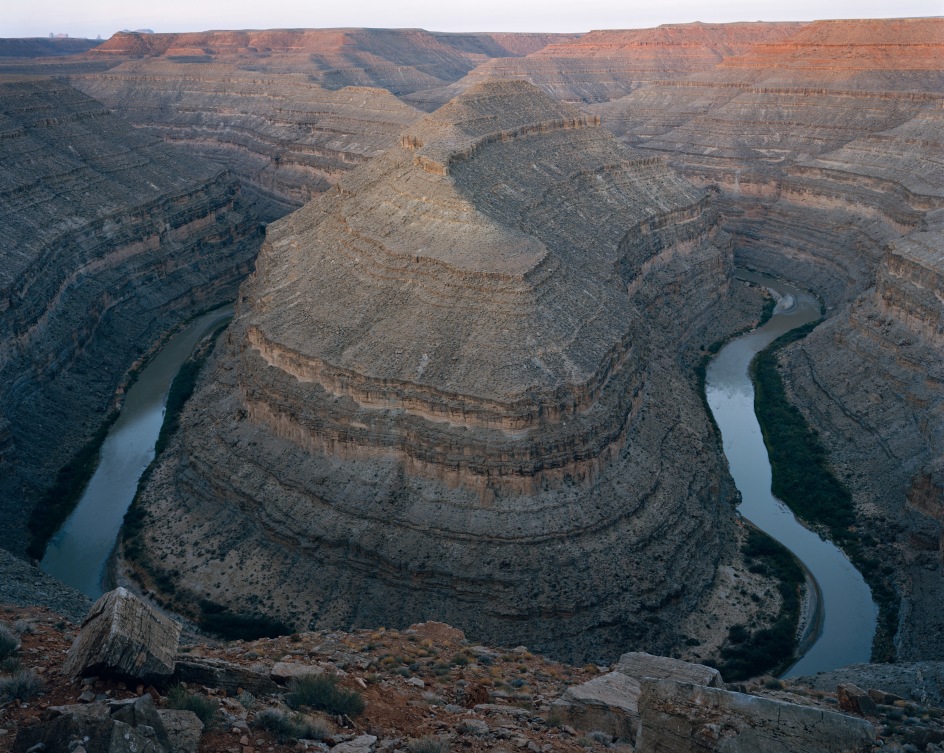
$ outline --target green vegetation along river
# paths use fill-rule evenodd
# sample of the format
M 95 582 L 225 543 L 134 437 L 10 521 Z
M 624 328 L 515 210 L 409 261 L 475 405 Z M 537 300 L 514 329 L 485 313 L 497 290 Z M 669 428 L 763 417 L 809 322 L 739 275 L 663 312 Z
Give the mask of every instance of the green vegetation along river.
M 754 356 L 782 334 L 820 318 L 819 302 L 810 295 L 778 281 L 748 273 L 738 273 L 741 277 L 775 290 L 780 297 L 772 318 L 763 326 L 733 340 L 722 349 L 709 365 L 706 376 L 706 397 L 722 435 L 724 451 L 733 477 L 743 499 L 738 511 L 752 523 L 792 551 L 815 581 L 821 600 L 807 639 L 801 642 L 804 653 L 787 672 L 787 676 L 807 675 L 869 660 L 878 611 L 867 584 L 842 551 L 799 523 L 789 509 L 771 493 L 771 469 L 767 452 L 754 410 L 754 391 L 748 368 Z

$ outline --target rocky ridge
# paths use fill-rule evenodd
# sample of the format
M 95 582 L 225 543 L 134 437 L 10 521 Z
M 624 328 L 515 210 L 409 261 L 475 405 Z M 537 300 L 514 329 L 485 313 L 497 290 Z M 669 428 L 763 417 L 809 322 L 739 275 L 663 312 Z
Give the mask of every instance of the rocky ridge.
M 506 649 L 471 644 L 460 631 L 440 623 L 415 624 L 401 631 L 308 632 L 280 638 L 218 643 L 187 639 L 176 649 L 174 678 L 152 684 L 99 667 L 95 674 L 59 672 L 67 647 L 71 656 L 89 628 L 79 631 L 48 610 L 0 608 L 5 633 L 21 644 L 0 673 L 0 751 L 23 751 L 40 740 L 47 751 L 67 750 L 70 736 L 85 734 L 85 743 L 115 753 L 130 749 L 183 753 L 268 750 L 282 752 L 302 750 L 375 753 L 426 748 L 484 751 L 498 747 L 539 752 L 619 749 L 629 751 L 812 750 L 857 752 L 918 750 L 939 751 L 944 734 L 941 708 L 931 699 L 920 699 L 881 684 L 913 671 L 940 674 L 940 666 L 887 666 L 884 676 L 851 667 L 838 682 L 825 675 L 786 683 L 770 679 L 731 688 L 707 667 L 640 653 L 628 653 L 613 668 L 559 665 L 521 647 Z M 341 715 L 333 704 L 299 692 L 313 678 L 326 679 L 362 705 Z M 29 675 L 35 679 L 28 692 L 21 683 L 14 703 L 7 694 L 9 679 Z M 581 699 L 594 697 L 594 716 L 574 714 Z M 630 728 L 612 727 L 630 713 L 636 721 Z M 613 691 L 591 693 L 590 686 L 609 686 Z M 696 708 L 689 705 L 695 694 L 700 700 Z
M 5 231 L 0 247 L 0 450 L 0 503 L 5 522 L 2 546 L 21 556 L 28 547 L 26 521 L 67 461 L 100 428 L 124 376 L 164 334 L 194 314 L 232 298 L 241 279 L 250 269 L 260 230 L 240 196 L 238 182 L 222 168 L 204 161 L 187 159 L 159 141 L 137 132 L 94 100 L 63 83 L 31 79 L 0 80 L 0 157 L 4 178 L 0 191 L 0 209 Z
M 145 568 L 145 581 L 181 610 L 201 599 L 241 613 L 266 613 L 300 626 L 407 624 L 430 614 L 450 621 L 484 640 L 525 642 L 565 657 L 612 656 L 627 644 L 666 649 L 684 642 L 681 633 L 719 585 L 718 566 L 741 568 L 734 543 L 733 490 L 695 390 L 679 368 L 680 354 L 719 339 L 719 327 L 748 324 L 759 309 L 756 294 L 728 286 L 730 259 L 708 195 L 680 181 L 661 162 L 624 150 L 596 123 L 523 82 L 487 82 L 407 130 L 400 145 L 343 178 L 337 188 L 271 227 L 254 276 L 243 289 L 236 319 L 171 448 L 155 469 L 139 503 L 144 522 L 124 551 Z M 706 544 L 696 553 L 684 544 L 695 537 Z
M 406 95 L 405 99 L 423 109 L 434 109 L 473 85 L 491 78 L 528 80 L 561 101 L 584 103 L 604 102 L 621 97 L 649 82 L 683 79 L 694 73 L 713 68 L 728 57 L 744 54 L 757 44 L 787 37 L 803 26 L 796 23 L 743 23 L 713 24 L 693 23 L 664 25 L 650 29 L 592 31 L 573 40 L 556 41 L 522 58 L 500 57 L 484 62 L 463 78 L 447 87 L 423 90 Z

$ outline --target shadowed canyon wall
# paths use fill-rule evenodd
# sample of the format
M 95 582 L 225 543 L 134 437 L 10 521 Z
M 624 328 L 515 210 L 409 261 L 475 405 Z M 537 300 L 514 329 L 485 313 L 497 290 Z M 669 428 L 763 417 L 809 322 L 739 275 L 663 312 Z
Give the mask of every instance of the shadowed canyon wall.
M 27 547 L 26 521 L 63 466 L 102 424 L 123 376 L 166 332 L 199 311 L 232 299 L 242 278 L 249 272 L 261 235 L 258 221 L 241 199 L 238 182 L 220 166 L 181 155 L 158 140 L 137 132 L 94 100 L 67 85 L 46 79 L 0 79 L 0 161 L 3 173 L 0 202 L 4 231 L 0 246 L 0 509 L 4 522 L 3 546 L 20 555 Z
M 147 509 L 178 521 L 196 554 L 148 529 L 140 546 L 167 559 L 166 572 L 187 593 L 303 623 L 354 624 L 411 619 L 425 610 L 446 618 L 487 602 L 468 626 L 478 636 L 488 624 L 526 626 L 561 653 L 584 657 L 629 637 L 650 642 L 676 617 L 713 589 L 707 559 L 595 538 L 627 498 L 626 519 L 612 530 L 645 539 L 658 530 L 683 530 L 677 500 L 728 498 L 731 484 L 682 373 L 698 348 L 750 321 L 751 307 L 728 281 L 732 261 L 795 280 L 824 298 L 827 322 L 781 357 L 787 390 L 825 443 L 834 467 L 853 493 L 861 538 L 902 604 L 896 646 L 901 658 L 944 658 L 942 542 L 942 143 L 944 101 L 944 20 L 909 19 L 778 24 L 678 25 L 582 35 L 445 35 L 416 30 L 273 31 L 120 36 L 84 55 L 30 62 L 0 60 L 0 69 L 57 73 L 104 102 L 140 129 L 231 168 L 267 220 L 327 190 L 323 198 L 272 228 L 258 275 L 246 286 L 239 316 L 196 412 L 155 478 Z M 479 89 L 492 78 L 525 79 L 584 110 L 558 109 L 523 89 L 515 122 L 487 108 Z M 701 522 L 718 564 L 733 556 L 722 541 L 728 514 L 702 502 Z M 598 566 L 606 546 L 623 550 L 639 580 L 616 594 L 613 565 Z M 595 296 L 622 286 L 623 329 L 599 313 Z M 280 595 L 258 576 L 240 584 L 234 572 L 264 563 L 289 584 Z M 667 404 L 698 439 L 687 445 L 668 429 Z M 670 466 L 698 477 L 686 491 L 664 480 Z M 684 593 L 668 594 L 653 573 L 688 578 Z M 568 278 L 567 248 L 596 259 Z M 470 90 L 474 96 L 413 126 L 421 115 Z M 524 544 L 557 540 L 551 565 Z M 601 145 L 605 128 L 635 152 Z M 583 564 L 567 553 L 573 540 L 593 555 Z M 481 531 L 481 548 L 465 543 L 461 530 Z M 678 183 L 665 162 L 700 188 Z M 551 569 L 579 572 L 566 584 Z M 478 125 L 461 113 L 482 106 Z M 539 583 L 524 596 L 515 580 Z M 381 536 L 380 521 L 400 521 Z M 589 273 L 586 295 L 575 280 Z
M 827 306 L 827 322 L 784 354 L 781 364 L 790 395 L 827 445 L 834 468 L 853 493 L 861 537 L 877 569 L 884 568 L 902 601 L 895 647 L 899 658 L 942 658 L 944 626 L 939 607 L 944 591 L 941 563 L 940 460 L 944 452 L 941 339 L 944 184 L 941 133 L 944 115 L 944 19 L 913 19 L 894 21 L 838 21 L 810 23 L 788 40 L 759 44 L 747 54 L 726 59 L 714 69 L 682 81 L 654 83 L 627 96 L 592 108 L 624 141 L 661 156 L 697 183 L 720 186 L 723 223 L 735 239 L 735 257 L 741 263 L 796 280 L 823 296 Z

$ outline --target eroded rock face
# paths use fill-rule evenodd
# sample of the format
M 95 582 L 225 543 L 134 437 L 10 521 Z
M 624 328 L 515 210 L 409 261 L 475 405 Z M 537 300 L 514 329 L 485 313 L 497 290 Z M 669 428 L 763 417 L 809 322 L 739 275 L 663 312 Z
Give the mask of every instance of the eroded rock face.
M 941 526 L 935 489 L 944 448 L 941 415 L 941 259 L 944 180 L 941 170 L 944 92 L 944 23 L 939 19 L 812 22 L 788 38 L 764 43 L 683 81 L 650 83 L 621 98 L 590 108 L 629 143 L 663 156 L 696 182 L 718 185 L 723 227 L 733 236 L 738 263 L 796 281 L 823 297 L 827 322 L 784 354 L 782 371 L 792 397 L 827 446 L 837 475 L 852 490 L 862 542 L 887 575 L 888 588 L 902 596 L 896 643 L 887 642 L 882 657 L 940 659 L 944 638 L 939 605 L 944 595 L 944 574 L 941 567 Z
M 349 87 L 333 91 L 312 83 L 305 74 L 248 72 L 231 63 L 189 63 L 163 58 L 127 61 L 105 72 L 73 77 L 75 86 L 100 101 L 144 131 L 199 156 L 226 166 L 257 199 L 263 216 L 269 220 L 285 215 L 335 183 L 343 174 L 393 146 L 401 131 L 421 114 L 380 88 Z
M 217 165 L 183 156 L 111 115 L 101 104 L 65 84 L 46 80 L 5 80 L 0 83 L 0 159 L 3 165 L 0 211 L 4 229 L 0 247 L 0 507 L 5 522 L 0 545 L 22 555 L 27 547 L 26 520 L 53 481 L 57 472 L 102 423 L 123 375 L 165 332 L 197 312 L 228 301 L 251 266 L 260 233 L 242 201 L 236 180 Z
M 399 146 L 342 179 L 336 189 L 271 227 L 255 276 L 243 289 L 237 320 L 170 453 L 153 474 L 142 503 L 150 524 L 135 543 L 145 568 L 176 572 L 177 594 L 199 595 L 240 612 L 258 609 L 300 625 L 405 625 L 429 618 L 445 620 L 479 639 L 522 643 L 571 658 L 616 656 L 627 644 L 654 648 L 674 644 L 679 623 L 711 588 L 717 563 L 732 558 L 733 491 L 693 386 L 679 371 L 680 355 L 745 315 L 709 316 L 729 310 L 730 256 L 708 195 L 682 182 L 660 162 L 623 150 L 596 122 L 523 82 L 482 84 L 406 131 Z

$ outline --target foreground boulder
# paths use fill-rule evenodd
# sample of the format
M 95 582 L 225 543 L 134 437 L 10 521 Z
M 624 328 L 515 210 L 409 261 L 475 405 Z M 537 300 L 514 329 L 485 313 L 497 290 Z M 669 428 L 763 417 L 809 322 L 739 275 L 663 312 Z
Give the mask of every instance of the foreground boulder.
M 706 666 L 640 652 L 629 652 L 620 658 L 613 671 L 568 689 L 554 705 L 554 709 L 578 729 L 603 731 L 619 739 L 634 740 L 639 722 L 639 701 L 642 678 L 664 678 L 713 687 L 722 687 L 723 683 L 719 671 Z
M 64 673 L 73 676 L 101 674 L 127 677 L 150 682 L 173 676 L 175 659 L 180 633 L 180 625 L 152 609 L 124 588 L 119 588 L 104 595 L 95 602 L 83 624 L 81 632 L 69 651 L 63 669 Z
M 871 751 L 876 732 L 868 721 L 834 712 L 666 679 L 645 679 L 642 683 L 638 704 L 640 719 L 636 753 L 706 753 L 710 751 L 729 753 L 855 753 Z
M 196 748 L 178 745 L 171 738 L 149 694 L 131 701 L 88 705 L 54 707 L 47 713 L 52 717 L 40 724 L 22 729 L 15 739 L 12 749 L 13 753 L 25 753 L 31 750 L 46 753 L 77 753 L 80 749 L 88 753 L 185 753 Z M 200 723 L 191 712 L 176 712 L 180 714 L 188 714 Z

